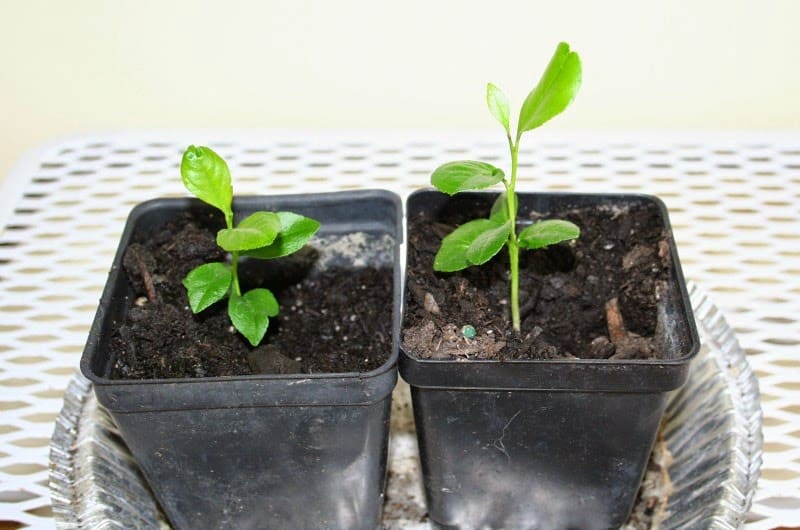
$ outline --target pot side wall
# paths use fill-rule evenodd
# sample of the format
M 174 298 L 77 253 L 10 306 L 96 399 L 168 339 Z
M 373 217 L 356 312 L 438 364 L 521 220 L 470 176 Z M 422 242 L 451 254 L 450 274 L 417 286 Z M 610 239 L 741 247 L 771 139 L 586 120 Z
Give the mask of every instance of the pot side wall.
M 619 528 L 630 512 L 648 460 L 666 403 L 666 394 L 527 391 L 491 392 L 460 390 L 411 389 L 429 512 L 432 520 L 447 529 L 528 529 L 579 528 L 583 530 L 605 530 Z

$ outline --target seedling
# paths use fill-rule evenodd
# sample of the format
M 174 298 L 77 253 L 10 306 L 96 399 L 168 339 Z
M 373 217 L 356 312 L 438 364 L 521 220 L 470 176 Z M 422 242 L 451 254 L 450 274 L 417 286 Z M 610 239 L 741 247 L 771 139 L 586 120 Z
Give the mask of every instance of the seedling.
M 226 227 L 217 233 L 216 241 L 221 248 L 230 254 L 230 264 L 219 262 L 203 264 L 190 271 L 183 281 L 192 311 L 198 313 L 228 296 L 228 314 L 234 327 L 255 347 L 260 343 L 268 329 L 269 319 L 279 314 L 279 305 L 271 290 L 260 288 L 241 293 L 238 275 L 238 264 L 241 256 L 265 259 L 272 259 L 290 255 L 303 247 L 320 227 L 320 222 L 291 212 L 273 212 L 261 211 L 253 213 L 234 226 L 234 217 L 232 209 L 232 188 L 230 172 L 226 162 L 210 148 L 189 146 L 183 154 L 181 165 L 181 177 L 186 188 L 201 200 L 221 211 L 225 219 Z
M 464 191 L 484 189 L 502 182 L 505 190 L 494 203 L 488 219 L 475 219 L 460 226 L 444 238 L 434 261 L 434 270 L 442 272 L 451 272 L 486 263 L 504 247 L 508 247 L 510 266 L 510 297 L 513 329 L 520 332 L 519 295 L 519 248 L 537 249 L 579 237 L 580 228 L 567 220 L 542 220 L 528 226 L 517 233 L 516 221 L 518 205 L 515 189 L 517 175 L 519 146 L 523 133 L 537 128 L 566 109 L 574 98 L 581 84 L 581 64 L 579 56 L 565 43 L 560 43 L 538 84 L 527 96 L 520 111 L 515 138 L 511 134 L 509 102 L 504 93 L 492 83 L 487 84 L 486 98 L 489 111 L 505 129 L 511 156 L 511 174 L 508 180 L 502 170 L 490 164 L 476 161 L 460 161 L 447 163 L 437 168 L 431 176 L 431 183 L 441 191 L 450 195 Z

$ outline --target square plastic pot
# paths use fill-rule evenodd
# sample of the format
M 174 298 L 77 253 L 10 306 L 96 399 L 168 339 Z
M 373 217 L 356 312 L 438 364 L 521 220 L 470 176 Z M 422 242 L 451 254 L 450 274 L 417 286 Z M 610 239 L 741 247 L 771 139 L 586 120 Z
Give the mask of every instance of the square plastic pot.
M 108 409 L 173 526 L 178 529 L 377 528 L 380 522 L 386 476 L 391 393 L 395 385 L 400 317 L 400 250 L 402 219 L 400 198 L 384 191 L 356 191 L 338 193 L 235 198 L 234 210 L 240 217 L 258 210 L 289 210 L 315 218 L 323 224 L 319 235 L 361 232 L 394 237 L 394 293 L 388 293 L 393 305 L 392 351 L 386 353 L 388 360 L 378 369 L 366 373 L 263 375 L 193 379 L 121 380 L 108 378 L 115 359 L 110 358 L 107 346 L 113 323 L 125 314 L 132 293 L 122 270 L 122 257 L 135 230 L 146 230 L 189 209 L 208 209 L 194 199 L 157 199 L 136 206 L 128 219 L 81 362 L 81 372 L 93 382 L 98 401 Z
M 679 388 L 687 379 L 689 362 L 700 346 L 675 245 L 669 236 L 673 280 L 659 302 L 657 340 L 667 356 L 659 360 L 564 360 L 476 361 L 422 360 L 401 349 L 399 365 L 402 377 L 410 384 L 429 514 L 437 527 L 451 529 L 545 530 L 558 529 L 603 530 L 618 529 L 629 516 L 655 440 L 670 391 Z M 519 194 L 520 219 L 530 212 L 561 212 L 576 207 L 654 203 L 659 209 L 665 234 L 672 235 L 666 209 L 658 198 L 640 195 Z M 423 211 L 433 220 L 446 208 L 470 211 L 491 206 L 496 195 L 481 193 L 460 194 L 453 197 L 429 190 L 412 194 L 406 204 L 409 219 Z

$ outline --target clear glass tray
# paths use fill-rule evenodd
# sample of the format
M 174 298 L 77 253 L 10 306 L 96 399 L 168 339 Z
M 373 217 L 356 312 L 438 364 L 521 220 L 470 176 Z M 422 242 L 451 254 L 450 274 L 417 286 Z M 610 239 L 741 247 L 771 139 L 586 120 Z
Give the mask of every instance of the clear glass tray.
M 670 493 L 662 514 L 654 520 L 652 527 L 662 529 L 725 530 L 738 528 L 743 524 L 754 493 L 762 456 L 761 412 L 757 381 L 734 334 L 721 313 L 701 289 L 691 284 L 690 295 L 703 345 L 692 366 L 687 384 L 672 395 L 663 426 L 663 438 L 672 459 L 669 467 Z M 94 530 L 115 528 L 138 529 L 169 528 L 135 463 L 107 414 L 96 402 L 90 383 L 77 374 L 66 391 L 64 407 L 57 420 L 50 453 L 50 483 L 54 514 L 58 528 Z M 395 391 L 392 424 L 387 492 L 383 526 L 385 530 L 431 528 L 426 519 L 416 442 L 407 387 L 401 383 Z

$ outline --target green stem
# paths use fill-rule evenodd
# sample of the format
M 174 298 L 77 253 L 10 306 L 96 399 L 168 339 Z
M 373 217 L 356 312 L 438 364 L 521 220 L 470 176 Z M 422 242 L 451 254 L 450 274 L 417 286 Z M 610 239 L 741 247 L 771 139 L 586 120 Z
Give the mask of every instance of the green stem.
M 238 270 L 239 252 L 231 252 L 231 268 L 233 291 L 237 296 L 241 296 L 241 291 L 238 276 Z M 231 210 L 223 211 L 225 218 L 227 229 L 233 228 L 233 214 Z
M 234 292 L 237 296 L 241 296 L 241 293 L 238 276 L 238 268 L 239 252 L 231 252 L 232 260 L 231 269 L 232 279 L 232 283 Z
M 510 184 L 506 185 L 507 208 L 511 222 L 511 228 L 507 244 L 509 252 L 510 268 L 510 296 L 512 320 L 513 327 L 516 332 L 520 332 L 521 325 L 520 321 L 519 302 L 519 248 L 517 242 L 516 228 L 517 204 L 515 191 L 518 162 L 519 138 L 513 143 L 509 134 L 508 139 L 511 155 L 511 173 Z

